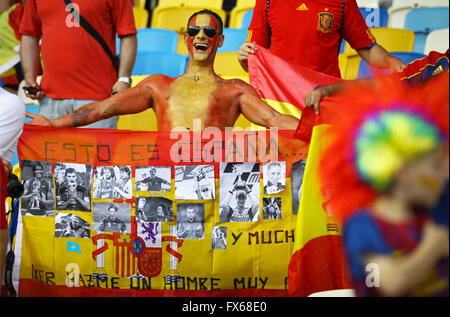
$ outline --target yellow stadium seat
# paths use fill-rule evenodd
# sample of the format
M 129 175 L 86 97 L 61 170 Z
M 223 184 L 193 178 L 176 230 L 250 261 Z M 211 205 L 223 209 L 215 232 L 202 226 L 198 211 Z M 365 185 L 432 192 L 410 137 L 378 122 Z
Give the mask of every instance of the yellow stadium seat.
M 133 11 L 135 22 L 136 28 L 146 28 L 148 23 L 149 15 L 148 11 L 144 8 L 136 7 L 137 6 L 133 7 Z
M 158 7 L 162 8 L 163 7 L 184 6 L 191 6 L 200 7 L 211 8 L 222 9 L 223 4 L 223 0 L 159 0 L 157 6 Z
M 140 8 L 145 8 L 146 0 L 135 0 L 135 5 L 133 6 Z
M 349 55 L 340 54 L 339 59 L 339 65 L 341 73 L 341 77 L 344 79 L 349 80 L 356 79 L 357 77 L 360 61 L 361 63 L 361 58 L 359 55 L 355 55 L 347 56 Z
M 191 15 L 205 8 L 191 5 L 190 1 L 188 7 L 187 3 L 184 7 L 168 6 L 157 6 L 153 12 L 151 24 L 151 28 L 156 28 L 167 29 L 177 31 L 179 35 L 179 39 L 178 44 L 177 53 L 184 55 L 188 54 L 187 53 L 187 49 L 184 43 L 184 35 L 186 31 L 187 22 Z M 222 19 L 225 24 L 226 18 L 226 13 L 224 10 L 208 6 L 206 8 L 211 10 L 217 13 Z
M 220 77 L 229 76 L 245 77 L 249 75 L 242 69 L 242 68 L 238 61 L 238 52 L 227 52 L 223 53 L 217 53 L 214 64 L 214 69 L 217 75 L 222 76 Z
M 180 7 L 173 6 L 169 7 L 161 7 L 157 6 L 153 12 L 151 24 L 151 28 L 158 28 L 174 30 L 180 33 L 185 33 L 188 19 L 192 14 L 205 8 L 209 9 L 217 13 L 222 19 L 225 23 L 226 17 L 226 13 L 224 10 L 212 7 L 194 6 L 189 2 L 189 6 L 187 5 Z
M 123 115 L 119 116 L 118 123 L 118 129 L 124 130 L 143 131 L 158 131 L 156 116 L 153 109 L 148 109 L 144 111 L 136 114 Z M 136 86 L 140 82 L 148 76 L 132 76 L 132 87 Z
M 377 43 L 384 47 L 388 51 L 395 52 L 393 51 L 402 52 L 412 52 L 414 46 L 415 36 L 413 31 L 408 30 L 404 29 L 391 28 L 385 27 L 387 28 L 371 28 L 370 30 L 375 37 L 377 41 Z M 357 55 L 356 51 L 346 42 L 344 52 L 344 54 L 349 55 Z
M 242 80 L 247 83 L 249 83 L 249 78 L 248 74 L 246 75 L 239 74 L 237 75 L 229 75 L 221 76 L 222 78 L 227 80 L 234 79 L 238 79 Z
M 177 53 L 182 55 L 186 55 L 188 54 L 188 50 L 187 47 L 184 42 L 184 32 L 178 32 L 178 40 Z
M 403 29 L 391 28 L 370 28 L 371 31 L 380 45 L 390 52 L 412 52 L 414 47 L 415 35 L 412 31 Z M 345 44 L 344 54 L 340 54 L 339 63 L 342 78 L 347 79 L 355 79 L 358 73 L 359 65 L 361 58 L 353 48 L 352 49 L 348 43 Z
M 231 11 L 230 14 L 229 27 L 232 28 L 241 28 L 242 24 L 242 20 L 245 13 L 249 10 L 253 9 L 255 5 L 256 0 L 237 0 L 236 5 Z

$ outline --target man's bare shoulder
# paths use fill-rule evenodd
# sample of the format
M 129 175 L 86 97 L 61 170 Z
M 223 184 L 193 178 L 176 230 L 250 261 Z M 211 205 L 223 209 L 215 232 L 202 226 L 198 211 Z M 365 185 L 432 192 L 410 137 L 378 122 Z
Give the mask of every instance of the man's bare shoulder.
M 170 85 L 171 82 L 173 82 L 174 78 L 161 74 L 154 74 L 156 75 L 151 75 L 141 80 L 136 86 L 146 86 L 150 87 L 156 85 Z

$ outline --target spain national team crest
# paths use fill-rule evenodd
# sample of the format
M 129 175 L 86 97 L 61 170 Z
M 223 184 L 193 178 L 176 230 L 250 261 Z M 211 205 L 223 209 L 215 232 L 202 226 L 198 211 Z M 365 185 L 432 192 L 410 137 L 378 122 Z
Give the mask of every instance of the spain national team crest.
M 334 17 L 333 14 L 326 12 L 322 12 L 318 14 L 319 17 L 318 26 L 317 28 L 321 31 L 325 33 L 326 33 L 330 32 L 333 25 L 333 21 Z

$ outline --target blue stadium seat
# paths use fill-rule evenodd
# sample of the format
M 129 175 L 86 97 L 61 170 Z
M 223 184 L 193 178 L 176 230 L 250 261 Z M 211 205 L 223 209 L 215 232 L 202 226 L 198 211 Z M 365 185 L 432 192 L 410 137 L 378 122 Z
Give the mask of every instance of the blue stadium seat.
M 177 32 L 172 30 L 165 29 L 147 28 L 143 28 L 141 29 L 137 29 L 137 41 L 138 45 L 137 48 L 137 52 L 171 52 L 176 53 L 177 51 L 179 37 Z M 120 39 L 116 36 L 116 52 L 118 56 L 120 53 Z
M 171 52 L 176 53 L 178 45 L 178 34 L 176 31 L 164 29 L 147 28 L 143 29 L 138 29 L 137 37 L 138 45 L 138 52 L 146 52 L 150 51 L 155 52 L 157 51 L 162 52 Z
M 380 8 L 360 7 L 359 10 L 366 22 L 367 26 L 371 28 L 376 27 L 387 27 L 388 21 L 388 15 L 389 17 L 387 10 Z
M 171 77 L 175 77 L 179 76 L 184 73 L 188 62 L 187 56 L 169 52 L 142 52 L 137 54 L 135 64 L 132 73 L 133 76 L 140 75 L 144 75 L 163 74 Z
M 431 7 L 427 8 L 420 8 L 411 10 L 407 15 L 405 20 L 405 24 L 404 28 L 413 31 L 415 34 L 415 43 L 413 51 L 419 53 L 424 53 L 424 49 L 427 36 L 431 32 L 438 29 L 444 29 L 449 27 L 449 7 Z
M 244 29 L 226 28 L 225 27 L 223 31 L 224 37 L 225 37 L 223 46 L 219 48 L 217 52 L 220 53 L 231 52 L 235 52 L 239 51 L 239 47 L 244 43 L 247 37 L 247 31 Z
M 253 13 L 253 9 L 246 11 L 244 15 L 243 14 L 242 24 L 241 28 L 245 30 L 247 30 L 249 28 L 252 18 Z
M 392 55 L 396 57 L 401 59 L 405 64 L 408 64 L 417 59 L 419 59 L 427 56 L 425 55 L 420 53 L 410 52 L 391 52 Z M 371 66 L 367 64 L 368 63 L 363 60 L 361 60 L 360 64 L 357 78 L 372 78 L 373 76 L 373 71 Z M 387 70 L 376 69 L 379 71 L 384 74 L 388 74 Z

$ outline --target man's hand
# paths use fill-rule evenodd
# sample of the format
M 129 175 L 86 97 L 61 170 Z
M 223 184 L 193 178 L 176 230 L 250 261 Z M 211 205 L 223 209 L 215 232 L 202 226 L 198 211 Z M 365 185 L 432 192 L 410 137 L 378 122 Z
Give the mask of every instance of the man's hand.
M 324 96 L 320 86 L 319 88 L 313 90 L 308 93 L 305 97 L 305 103 L 306 107 L 313 108 L 317 116 L 318 114 L 319 116 L 319 105 L 322 98 L 324 97 Z
M 246 42 L 242 45 L 241 45 L 239 49 L 238 60 L 241 65 L 246 72 L 248 72 L 248 54 L 254 54 L 257 49 L 257 48 L 254 42 Z
M 48 126 L 54 126 L 50 123 L 52 122 L 44 116 L 36 114 L 33 114 L 27 111 L 26 113 L 26 117 L 30 118 L 33 120 L 30 122 L 26 123 L 26 125 L 31 125 Z
M 37 100 L 41 100 L 44 96 L 45 95 L 43 91 L 40 88 L 40 87 L 35 80 L 26 79 L 25 81 L 24 90 L 26 96 L 32 99 Z M 30 87 L 34 90 L 37 90 L 37 92 L 32 92 L 29 90 L 25 89 L 25 87 Z
M 406 66 L 406 64 L 401 60 L 400 59 L 393 56 L 390 56 L 387 58 L 389 66 L 389 70 L 391 74 L 397 72 L 401 72 Z
M 131 87 L 130 86 L 128 83 L 120 81 L 117 81 L 114 85 L 112 89 L 112 95 L 113 95 L 117 93 L 127 89 Z

